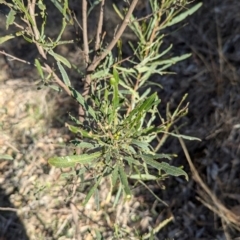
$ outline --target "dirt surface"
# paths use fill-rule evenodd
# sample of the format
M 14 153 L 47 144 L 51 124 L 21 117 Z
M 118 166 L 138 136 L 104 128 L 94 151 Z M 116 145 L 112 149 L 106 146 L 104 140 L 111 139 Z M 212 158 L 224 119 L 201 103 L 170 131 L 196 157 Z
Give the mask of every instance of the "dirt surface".
M 183 165 L 191 180 L 187 182 L 182 178 L 169 178 L 164 182 L 165 188 L 153 182 L 148 185 L 151 190 L 170 206 L 166 207 L 160 202 L 144 187 L 138 187 L 134 189 L 135 198 L 128 202 L 122 202 L 115 208 L 111 207 L 114 199 L 103 202 L 98 212 L 93 198 L 84 209 L 81 204 L 89 185 L 81 185 L 76 175 L 62 174 L 59 169 L 52 168 L 46 163 L 49 156 L 69 154 L 72 149 L 64 144 L 72 137 L 64 126 L 69 111 L 75 112 L 75 103 L 62 93 L 55 92 L 48 88 L 37 89 L 41 84 L 36 71 L 31 66 L 8 59 L 0 54 L 0 154 L 9 154 L 14 157 L 13 161 L 0 161 L 0 240 L 76 239 L 77 234 L 82 239 L 96 239 L 96 229 L 104 234 L 104 239 L 118 239 L 113 237 L 115 222 L 119 225 L 119 239 L 140 239 L 136 232 L 146 233 L 153 229 L 157 230 L 156 239 L 187 240 L 191 239 L 214 240 L 240 240 L 240 99 L 240 72 L 239 68 L 240 56 L 240 2 L 236 0 L 205 0 L 201 9 L 195 14 L 187 19 L 185 23 L 168 30 L 167 43 L 173 43 L 172 55 L 179 55 L 191 52 L 192 57 L 174 66 L 170 70 L 176 72 L 176 75 L 165 75 L 154 79 L 164 87 L 158 91 L 162 101 L 160 110 L 164 113 L 166 102 L 171 102 L 171 109 L 175 109 L 184 94 L 188 92 L 189 112 L 181 121 L 182 127 L 178 130 L 183 134 L 201 138 L 201 142 L 195 141 L 185 142 L 192 162 L 196 168 L 195 172 L 190 168 L 182 149 L 178 140 L 172 138 L 167 141 L 162 151 L 179 154 L 171 163 L 177 166 Z M 23 41 L 15 40 L 0 47 L 11 54 L 31 62 L 37 54 L 35 47 L 30 48 Z M 106 199 L 108 183 L 104 182 L 101 187 L 101 199 Z M 69 53 L 69 48 L 60 50 L 74 59 L 74 46 Z M 164 224 L 166 219 L 170 219 L 168 224 Z M 161 224 L 166 225 L 160 230 Z

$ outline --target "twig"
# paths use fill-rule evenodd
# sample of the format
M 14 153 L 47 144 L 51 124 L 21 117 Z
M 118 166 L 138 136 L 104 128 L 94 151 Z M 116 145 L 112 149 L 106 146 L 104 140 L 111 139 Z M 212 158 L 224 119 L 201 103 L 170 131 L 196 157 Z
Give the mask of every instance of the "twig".
M 92 72 L 93 72 L 100 62 L 100 61 L 104 59 L 113 48 L 122 35 L 124 31 L 128 25 L 130 20 L 129 20 L 132 13 L 135 8 L 138 1 L 139 0 L 133 0 L 125 17 L 115 37 L 108 46 L 106 50 L 97 58 L 91 63 L 87 69 L 87 72 L 91 73 Z
M 14 146 L 7 141 L 6 142 L 5 144 L 9 147 L 11 148 L 16 152 L 20 153 L 20 151 Z
M 0 211 L 8 211 L 17 212 L 18 210 L 19 209 L 8 207 L 0 207 Z
M 29 0 L 28 3 L 29 9 L 29 13 L 33 21 L 34 25 L 31 26 L 32 30 L 33 30 L 34 36 L 36 40 L 35 43 L 37 47 L 39 52 L 44 59 L 46 59 L 47 58 L 43 48 L 37 41 L 39 40 L 40 36 L 37 26 L 36 22 L 35 13 L 36 0 L 32 0 L 32 2 Z
M 11 58 L 10 61 L 12 60 L 16 60 L 23 63 L 30 65 L 34 65 L 32 63 L 22 59 L 16 57 L 12 55 L 7 53 L 3 50 L 1 52 L 0 50 L 0 54 L 2 54 L 6 56 Z
M 150 188 L 151 187 L 146 186 L 148 185 L 143 182 L 144 181 L 139 180 L 139 181 L 152 195 L 161 203 L 167 207 L 169 207 L 169 205 L 158 197 Z
M 175 217 L 171 216 L 170 217 L 162 221 L 154 228 L 152 230 L 150 233 L 143 235 L 142 239 L 150 239 L 152 234 L 156 235 L 155 234 L 157 233 L 169 223 L 175 219 L 173 218 Z
M 100 12 L 98 25 L 96 37 L 95 50 L 96 52 L 100 47 L 100 37 L 102 32 L 103 20 L 103 9 L 105 2 L 105 0 L 103 0 L 101 1 Z
M 69 223 L 71 220 L 72 216 L 70 214 L 63 222 L 59 228 L 58 229 L 58 230 L 55 235 L 55 238 L 58 238 L 62 233 L 67 224 L 69 224 Z
M 83 38 L 84 48 L 85 60 L 86 66 L 89 62 L 89 52 L 88 39 L 87 22 L 87 0 L 82 0 L 82 16 L 83 32 Z
M 72 216 L 75 226 L 75 236 L 77 240 L 80 240 L 80 236 L 79 234 L 80 232 L 78 220 L 78 215 L 77 210 L 74 204 L 73 204 L 71 201 L 70 206 L 72 212 Z
M 87 0 L 82 0 L 82 15 L 83 33 L 84 51 L 84 55 L 86 67 L 89 63 L 89 51 L 88 40 L 87 21 Z M 84 84 L 82 96 L 85 98 L 88 96 L 90 88 L 91 80 L 90 76 L 91 75 L 87 74 L 84 80 Z M 79 118 L 80 122 L 83 122 L 84 120 L 85 113 L 84 109 L 82 105 L 80 105 L 79 108 Z M 80 149 L 77 149 L 77 154 L 79 154 Z

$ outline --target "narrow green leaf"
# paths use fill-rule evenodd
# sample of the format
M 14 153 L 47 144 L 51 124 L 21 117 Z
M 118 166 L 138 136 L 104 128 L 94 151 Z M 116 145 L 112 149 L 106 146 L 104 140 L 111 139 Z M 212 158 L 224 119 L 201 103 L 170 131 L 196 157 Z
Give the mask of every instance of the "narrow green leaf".
M 112 172 L 111 179 L 112 183 L 112 187 L 114 187 L 116 184 L 119 174 L 118 175 L 119 168 L 118 170 L 118 165 L 116 165 L 113 170 Z
M 186 172 L 180 168 L 178 167 L 172 166 L 165 162 L 160 163 L 161 165 L 162 170 L 163 170 L 168 174 L 174 176 L 181 176 L 181 175 L 185 176 L 185 177 L 188 182 L 188 176 Z
M 33 43 L 33 40 L 25 35 L 23 34 L 22 36 L 27 42 L 32 43 Z
M 151 88 L 149 88 L 145 90 L 146 91 L 142 93 L 139 99 L 140 100 L 144 100 L 150 93 L 151 92 Z
M 114 200 L 113 207 L 115 208 L 119 201 L 121 195 L 122 189 L 122 185 L 119 185 L 119 187 L 116 195 Z
M 67 73 L 59 61 L 57 61 L 57 64 L 62 76 L 64 82 L 67 86 L 71 86 L 71 82 L 70 81 Z
M 109 115 L 109 123 L 114 125 L 114 130 L 115 128 L 115 127 L 118 123 L 117 112 L 117 110 L 119 106 L 119 92 L 118 87 L 119 79 L 118 74 L 116 68 L 114 71 L 114 76 L 110 78 L 110 85 L 111 85 L 113 89 L 113 93 L 112 102 L 111 104 L 112 108 Z M 116 75 L 116 79 L 115 77 Z
M 145 158 L 156 159 L 166 159 L 170 160 L 174 157 L 178 157 L 177 156 L 176 154 L 167 154 L 161 153 L 163 154 L 154 154 L 156 155 L 145 154 L 141 155 Z
M 155 27 L 158 23 L 159 21 L 158 16 L 157 14 L 153 14 L 153 15 L 150 19 L 149 23 L 147 25 L 145 22 L 146 26 L 144 26 L 145 30 L 144 33 L 146 34 L 144 34 L 146 39 L 150 42 L 152 40 L 150 40 Z
M 174 64 L 180 61 L 182 61 L 190 57 L 193 54 L 183 54 L 183 55 L 170 58 L 171 59 L 156 61 L 151 63 L 151 66 L 156 66 L 156 67 L 158 66 L 165 65 L 169 66 Z
M 70 119 L 76 123 L 76 124 L 81 125 L 81 122 L 79 120 L 69 113 L 69 115 Z
M 137 146 L 143 151 L 147 153 L 150 152 L 150 147 L 149 143 L 146 142 L 133 139 L 131 143 Z
M 167 48 L 158 55 L 157 54 L 158 58 L 159 59 L 163 56 L 167 54 L 172 48 L 173 45 L 171 43 L 168 48 Z M 163 34 L 162 37 L 164 36 Z
M 35 59 L 35 65 L 37 68 L 38 72 L 42 79 L 44 79 L 44 76 L 41 65 L 38 59 Z
M 75 133 L 79 133 L 80 132 L 79 127 L 76 127 L 72 125 L 67 124 L 68 129 L 72 132 Z
M 67 124 L 67 126 L 71 132 L 76 133 L 74 134 L 79 133 L 84 137 L 91 138 L 91 139 L 95 139 L 99 137 L 99 136 L 87 131 L 83 129 L 82 128 Z
M 0 37 L 0 44 L 1 44 L 13 38 L 15 38 L 15 36 L 13 35 L 5 35 L 7 36 Z
M 38 0 L 40 1 L 37 3 L 37 5 L 41 11 L 41 14 L 44 14 L 46 9 L 46 5 L 44 4 L 43 4 L 42 0 Z
M 115 68 L 114 71 L 115 69 L 114 74 L 114 78 L 113 76 L 110 80 L 110 82 L 113 88 L 113 108 L 114 106 L 113 110 L 115 114 L 116 112 L 116 111 L 119 106 L 119 94 L 118 87 L 119 79 L 118 74 Z
M 117 85 L 119 82 L 119 75 L 117 70 L 115 69 L 117 68 L 113 68 L 113 72 L 114 80 L 115 78 Z
M 122 144 L 122 149 L 125 149 L 125 151 L 131 154 L 136 154 L 136 151 L 135 150 L 131 145 L 127 144 Z
M 155 176 L 150 174 L 134 174 L 129 176 L 130 179 L 139 180 L 147 181 L 152 180 L 158 180 L 158 177 Z
M 133 164 L 138 166 L 143 165 L 139 162 L 140 161 L 133 158 L 134 157 L 127 156 L 123 158 L 125 159 L 123 160 L 126 160 L 130 166 L 130 164 Z
M 159 103 L 161 101 L 157 100 L 156 101 L 157 93 L 155 92 L 144 101 L 140 102 L 130 113 L 129 115 L 125 120 L 125 122 L 129 122 L 130 121 L 131 123 L 132 118 L 136 113 L 138 117 L 139 116 L 144 112 L 145 112 L 145 113 L 150 110 L 152 106 Z
M 124 191 L 126 195 L 126 199 L 130 199 L 131 197 L 131 192 L 127 178 L 127 176 L 125 172 L 124 173 L 124 168 L 121 166 L 119 166 L 119 171 L 120 179 L 124 189 Z
M 93 149 L 94 147 L 94 145 L 88 142 L 82 142 L 78 144 L 77 143 L 77 147 L 84 148 Z
M 48 163 L 53 166 L 58 167 L 63 167 L 61 168 L 67 167 L 71 167 L 75 166 L 76 163 L 84 164 L 88 164 L 92 162 L 94 160 L 102 155 L 102 152 L 100 151 L 98 152 L 97 152 L 90 154 L 74 155 L 70 156 L 58 157 L 53 157 L 48 160 Z
M 107 77 L 109 73 L 109 69 L 102 69 L 104 70 L 99 70 L 95 72 L 91 75 L 91 79 L 93 80 L 96 79 L 100 79 L 104 77 Z
M 35 26 L 34 22 L 31 16 L 28 11 L 28 7 L 25 6 L 23 2 L 19 0 L 15 0 L 15 4 L 17 5 L 17 9 L 18 8 L 24 13 L 27 20 L 29 20 L 32 26 Z
M 91 106 L 88 105 L 90 104 L 87 104 L 85 100 L 81 94 L 73 88 L 71 86 L 70 88 L 72 95 L 78 102 L 79 103 L 83 106 L 85 111 L 87 111 L 85 112 L 89 114 L 96 120 L 97 120 L 96 117 L 96 116 L 95 112 Z
M 6 28 L 8 31 L 9 26 L 13 24 L 15 19 L 16 11 L 12 9 L 11 9 L 8 15 L 7 14 Z
M 98 176 L 98 179 L 96 183 L 94 185 L 90 190 L 87 195 L 83 203 L 83 207 L 84 206 L 88 203 L 89 200 L 92 196 L 96 190 L 98 186 L 99 185 L 101 180 L 102 180 L 102 174 L 99 178 Z
M 173 119 L 177 118 L 175 117 L 178 116 L 187 111 L 188 103 L 187 103 L 185 107 L 182 108 L 183 103 L 186 99 L 188 95 L 187 92 L 182 98 L 180 102 L 172 115 L 171 119 L 172 118 Z
M 194 140 L 200 141 L 202 140 L 196 137 L 188 136 L 180 134 L 176 134 L 171 132 L 166 132 L 162 131 L 162 133 L 165 133 L 172 136 L 188 140 L 193 141 L 193 140 L 196 141 Z
M 56 40 L 56 42 L 59 42 L 61 39 L 63 33 L 67 25 L 67 23 L 65 19 L 65 16 L 62 20 L 62 26 L 58 36 Z
M 50 85 L 48 86 L 54 90 L 54 91 L 61 92 L 63 90 L 58 86 L 54 85 Z
M 98 229 L 93 230 L 95 231 L 96 239 L 97 240 L 103 240 L 103 237 L 101 233 Z
M 177 167 L 172 166 L 167 163 L 163 162 L 160 163 L 156 161 L 152 158 L 152 160 L 150 157 L 146 158 L 145 156 L 144 160 L 147 164 L 159 170 L 163 170 L 164 171 L 168 174 L 174 176 L 181 176 L 181 175 L 185 176 L 186 180 L 188 180 L 188 176 L 186 172 L 181 169 Z
M 59 2 L 60 1 L 55 0 L 51 0 L 51 1 L 59 11 L 63 14 L 64 13 L 63 8 Z M 65 14 L 65 19 L 66 17 L 67 21 L 71 20 L 68 18 L 70 17 Z
M 146 112 L 153 106 L 153 102 L 154 103 L 157 96 L 157 93 L 156 92 L 151 95 L 136 108 L 136 112 L 144 112 L 142 111 Z
M 191 15 L 199 9 L 202 5 L 202 3 L 199 3 L 197 4 L 191 8 L 184 12 L 180 14 L 179 14 L 175 17 L 169 22 L 164 26 L 166 27 L 171 26 L 178 23 L 186 18 L 190 15 Z
M 5 154 L 7 155 L 0 155 L 0 160 L 14 160 L 12 156 Z
M 54 52 L 52 51 L 54 50 L 49 50 L 48 53 L 53 56 L 56 61 L 60 61 L 61 62 L 69 68 L 71 68 L 71 65 L 69 61 L 64 57 Z
M 95 203 L 96 211 L 99 211 L 100 207 L 100 201 L 99 194 L 99 190 L 97 187 L 94 192 L 94 197 Z
M 120 79 L 119 85 L 123 87 L 125 89 L 129 91 L 130 92 L 127 94 L 131 94 L 135 99 L 139 99 L 139 93 L 133 89 L 127 84 L 125 84 L 123 80 Z M 120 69 L 119 67 L 118 69 Z
M 144 161 L 149 165 L 159 170 L 161 170 L 161 164 L 158 162 L 154 160 L 153 155 L 151 158 L 151 155 L 148 155 L 147 157 L 144 155 L 142 155 Z

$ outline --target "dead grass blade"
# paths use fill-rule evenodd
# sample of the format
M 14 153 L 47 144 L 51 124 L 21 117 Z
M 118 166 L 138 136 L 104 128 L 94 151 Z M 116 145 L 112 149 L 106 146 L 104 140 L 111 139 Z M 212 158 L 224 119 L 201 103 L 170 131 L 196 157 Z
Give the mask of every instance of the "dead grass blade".
M 202 191 L 199 191 L 200 194 L 202 198 L 196 198 L 201 202 L 208 208 L 215 213 L 221 218 L 222 222 L 229 226 L 233 227 L 239 231 L 240 231 L 240 216 L 238 216 L 232 211 L 227 208 L 220 202 L 216 196 L 203 181 L 195 167 L 191 159 L 185 144 L 182 138 L 180 137 L 179 136 L 179 141 L 183 150 L 191 170 L 193 179 L 195 180 L 198 185 L 202 188 Z M 179 134 L 177 127 L 175 127 L 177 134 Z

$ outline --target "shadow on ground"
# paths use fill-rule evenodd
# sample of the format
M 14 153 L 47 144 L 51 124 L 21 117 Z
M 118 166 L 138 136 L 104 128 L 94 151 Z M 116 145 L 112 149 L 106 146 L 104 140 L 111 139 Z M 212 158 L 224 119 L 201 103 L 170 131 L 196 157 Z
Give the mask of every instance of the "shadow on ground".
M 5 192 L 1 187 L 0 190 L 0 239 L 3 240 L 27 240 L 29 239 L 26 233 L 25 228 L 21 220 L 18 215 L 14 210 L 15 208 L 13 204 L 9 201 L 9 195 L 11 195 L 11 193 L 7 194 Z

